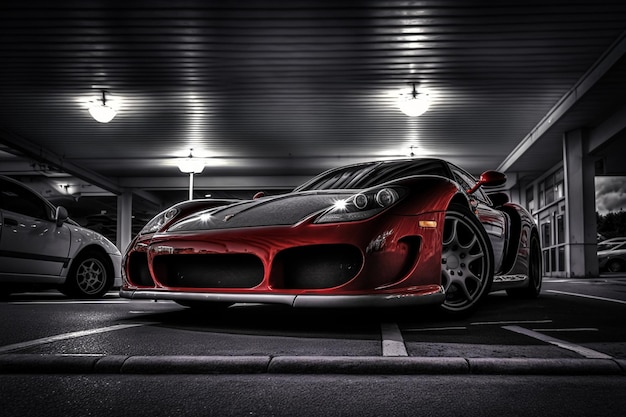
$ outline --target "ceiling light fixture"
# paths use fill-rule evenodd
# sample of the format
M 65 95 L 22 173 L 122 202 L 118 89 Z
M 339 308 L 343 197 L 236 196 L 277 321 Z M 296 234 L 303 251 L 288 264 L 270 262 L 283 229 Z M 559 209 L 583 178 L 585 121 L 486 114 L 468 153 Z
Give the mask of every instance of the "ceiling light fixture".
M 200 174 L 203 170 L 205 165 L 205 161 L 201 158 L 197 158 L 193 157 L 193 149 L 190 149 L 189 157 L 185 158 L 180 158 L 177 165 L 178 165 L 179 170 L 183 173 L 189 174 L 189 200 L 193 200 L 194 174 Z
M 192 155 L 193 149 L 191 149 L 188 157 L 179 159 L 177 165 L 179 169 L 182 173 L 188 173 L 199 174 L 203 171 L 205 164 L 204 159 L 195 157 Z
M 427 111 L 430 105 L 431 101 L 429 94 L 423 91 L 418 92 L 414 82 L 411 89 L 402 91 L 399 95 L 397 103 L 400 110 L 408 116 L 412 117 L 416 117 L 421 115 Z
M 97 99 L 93 101 L 88 110 L 91 116 L 97 121 L 101 123 L 108 123 L 115 117 L 117 113 L 115 109 L 109 105 L 107 105 L 106 95 L 106 91 L 102 90 L 102 98 Z

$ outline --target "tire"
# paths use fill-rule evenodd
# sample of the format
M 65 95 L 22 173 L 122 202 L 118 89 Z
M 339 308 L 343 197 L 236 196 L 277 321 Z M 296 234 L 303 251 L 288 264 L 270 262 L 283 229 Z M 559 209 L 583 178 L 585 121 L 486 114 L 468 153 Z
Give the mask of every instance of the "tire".
M 91 299 L 100 298 L 112 287 L 113 281 L 113 275 L 107 259 L 105 255 L 95 251 L 88 251 L 78 256 L 73 262 L 65 284 L 62 289 L 62 292 L 69 296 L 77 298 L 87 298 Z
M 493 281 L 494 268 L 493 261 L 493 252 L 491 243 L 482 225 L 475 215 L 462 205 L 452 204 L 447 212 L 445 218 L 442 247 L 442 267 L 441 278 L 446 297 L 441 307 L 447 314 L 462 315 L 470 313 L 476 308 L 489 292 Z
M 507 290 L 507 294 L 512 297 L 530 299 L 538 297 L 540 293 L 542 285 L 542 255 L 538 235 L 532 234 L 530 242 L 528 272 L 529 282 L 527 287 L 523 288 L 516 288 Z
M 611 259 L 607 264 L 607 268 L 608 272 L 620 272 L 624 270 L 624 262 L 619 259 Z

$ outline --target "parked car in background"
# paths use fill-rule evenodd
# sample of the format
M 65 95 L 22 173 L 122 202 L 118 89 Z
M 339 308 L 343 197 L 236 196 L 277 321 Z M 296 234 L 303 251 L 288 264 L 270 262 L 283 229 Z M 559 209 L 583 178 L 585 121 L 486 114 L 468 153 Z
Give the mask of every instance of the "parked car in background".
M 114 244 L 100 234 L 82 227 L 68 217 L 67 210 L 61 206 L 56 207 L 33 190 L 21 183 L 8 177 L 0 176 L 0 294 L 5 295 L 26 289 L 55 287 L 68 296 L 80 298 L 100 298 L 113 287 L 121 285 L 121 254 Z
M 605 270 L 611 272 L 622 272 L 626 270 L 626 237 L 618 237 L 605 240 L 597 244 L 597 251 L 599 266 L 600 270 Z

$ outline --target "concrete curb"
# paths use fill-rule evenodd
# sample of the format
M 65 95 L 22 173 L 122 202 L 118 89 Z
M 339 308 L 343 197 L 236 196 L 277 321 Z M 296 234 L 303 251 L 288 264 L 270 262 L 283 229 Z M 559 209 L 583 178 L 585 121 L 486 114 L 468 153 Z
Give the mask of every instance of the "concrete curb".
M 284 356 L 137 356 L 112 355 L 6 354 L 0 356 L 0 374 L 178 374 L 305 374 L 438 375 L 470 374 L 485 375 L 626 375 L 626 359 L 566 359 L 422 357 Z

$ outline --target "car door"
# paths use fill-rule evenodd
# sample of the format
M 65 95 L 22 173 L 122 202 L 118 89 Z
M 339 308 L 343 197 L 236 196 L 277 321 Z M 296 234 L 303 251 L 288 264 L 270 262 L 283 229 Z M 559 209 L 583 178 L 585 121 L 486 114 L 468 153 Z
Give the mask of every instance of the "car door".
M 468 196 L 474 208 L 490 239 L 494 253 L 494 270 L 496 273 L 500 271 L 504 257 L 506 247 L 508 228 L 508 221 L 506 213 L 493 208 L 489 199 L 480 188 Z M 470 189 L 476 184 L 476 180 L 468 173 L 455 166 L 451 166 L 455 179 L 466 191 Z
M 69 263 L 68 255 L 70 247 L 70 229 L 64 224 L 58 227 L 54 218 L 54 208 L 31 190 L 15 182 L 0 178 L 0 209 L 2 213 L 0 237 L 0 275 L 58 276 Z

